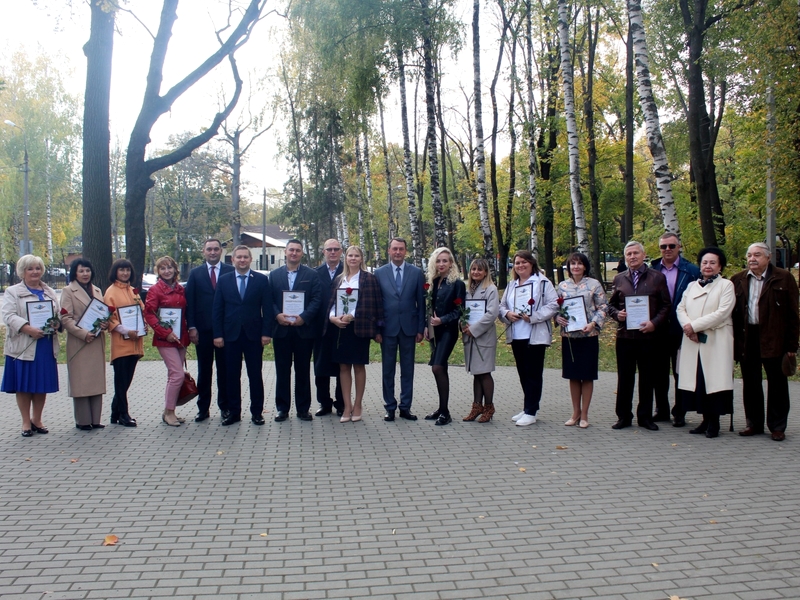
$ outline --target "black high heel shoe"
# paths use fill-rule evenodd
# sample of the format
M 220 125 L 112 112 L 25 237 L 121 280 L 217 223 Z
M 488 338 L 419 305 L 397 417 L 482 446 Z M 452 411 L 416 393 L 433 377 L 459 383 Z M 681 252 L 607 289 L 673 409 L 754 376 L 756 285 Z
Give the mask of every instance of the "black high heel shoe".
M 42 426 L 37 426 L 36 424 L 31 421 L 31 428 L 33 432 L 40 434 L 48 434 L 49 430 L 46 428 Z
M 33 431 L 30 429 L 26 430 L 22 430 L 21 434 L 23 438 L 24 437 L 32 437 L 33 435 Z

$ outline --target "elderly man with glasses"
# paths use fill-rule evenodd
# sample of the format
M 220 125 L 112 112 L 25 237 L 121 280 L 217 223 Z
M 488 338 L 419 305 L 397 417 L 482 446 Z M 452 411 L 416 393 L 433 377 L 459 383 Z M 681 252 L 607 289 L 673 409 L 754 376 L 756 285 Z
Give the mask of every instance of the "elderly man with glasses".
M 316 396 L 320 407 L 315 416 L 321 416 L 331 414 L 334 407 L 340 417 L 343 413 L 344 405 L 339 375 L 339 366 L 331 361 L 331 337 L 323 338 L 323 329 L 328 317 L 328 307 L 334 281 L 342 271 L 342 245 L 337 239 L 328 239 L 323 246 L 324 261 L 316 270 L 320 279 L 322 294 L 321 308 L 316 325 L 318 334 L 313 349 Z M 330 393 L 330 380 L 333 376 L 336 380 L 335 391 L 335 402 Z
M 700 269 L 681 255 L 681 243 L 677 234 L 667 231 L 660 237 L 659 246 L 662 258 L 652 261 L 652 268 L 665 275 L 671 299 L 671 309 L 669 314 L 670 324 L 663 344 L 658 345 L 665 355 L 655 363 L 654 384 L 656 408 L 654 422 L 670 422 L 669 396 L 670 380 L 670 369 L 674 379 L 675 401 L 672 411 L 673 427 L 683 427 L 685 423 L 685 411 L 681 398 L 681 392 L 678 387 L 677 359 L 683 336 L 683 331 L 677 318 L 676 310 L 688 285 L 700 277 Z

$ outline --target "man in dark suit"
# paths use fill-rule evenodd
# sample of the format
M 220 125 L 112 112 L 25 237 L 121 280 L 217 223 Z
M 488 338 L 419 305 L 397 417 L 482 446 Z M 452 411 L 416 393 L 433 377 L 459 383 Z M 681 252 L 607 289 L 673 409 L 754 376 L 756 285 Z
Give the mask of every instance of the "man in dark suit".
M 628 269 L 614 277 L 614 292 L 608 303 L 609 316 L 618 322 L 616 341 L 616 350 L 618 377 L 616 408 L 618 420 L 611 428 L 621 429 L 632 425 L 632 401 L 637 368 L 639 373 L 639 401 L 637 409 L 637 420 L 640 427 L 655 431 L 659 429 L 652 419 L 654 381 L 658 360 L 665 360 L 666 356 L 658 347 L 663 344 L 669 323 L 670 299 L 666 278 L 661 272 L 648 268 L 644 262 L 645 254 L 642 244 L 632 240 L 625 245 L 624 254 Z M 649 318 L 635 324 L 628 317 L 625 299 L 629 297 L 640 302 L 646 301 L 645 312 Z
M 317 335 L 317 320 L 319 311 L 324 310 L 321 306 L 322 287 L 319 276 L 313 269 L 300 264 L 303 256 L 302 243 L 295 239 L 288 241 L 285 251 L 286 264 L 272 272 L 270 278 L 272 293 L 273 312 L 276 316 L 273 330 L 276 377 L 276 422 L 286 421 L 291 405 L 291 371 L 294 362 L 295 382 L 295 404 L 298 418 L 305 421 L 314 420 L 309 411 L 311 403 L 310 374 L 310 362 L 315 339 Z M 298 302 L 302 301 L 302 311 L 291 312 L 284 305 L 284 300 Z M 284 292 L 289 297 L 284 299 Z
M 222 251 L 221 242 L 217 239 L 209 239 L 204 242 L 203 250 L 204 264 L 195 268 L 190 272 L 186 287 L 187 315 L 188 331 L 191 342 L 195 344 L 197 356 L 198 373 L 197 384 L 199 393 L 197 402 L 198 412 L 195 421 L 200 422 L 208 419 L 212 393 L 213 365 L 216 361 L 217 375 L 217 404 L 221 412 L 227 411 L 226 366 L 224 358 L 224 350 L 215 347 L 213 341 L 212 307 L 217 283 L 221 275 L 233 271 L 234 267 L 221 262 Z
M 665 275 L 671 299 L 670 322 L 668 331 L 660 347 L 666 356 L 657 361 L 658 372 L 654 374 L 654 382 L 656 409 L 654 421 L 669 422 L 669 402 L 670 368 L 674 379 L 675 401 L 672 411 L 674 427 L 685 427 L 685 410 L 683 406 L 681 390 L 678 389 L 677 359 L 684 333 L 678 320 L 676 310 L 688 285 L 700 277 L 700 269 L 681 255 L 681 243 L 676 233 L 667 231 L 659 238 L 661 258 L 652 262 L 652 268 L 661 272 Z
M 395 394 L 395 377 L 398 348 L 400 355 L 400 364 L 401 374 L 400 417 L 409 420 L 418 420 L 412 413 L 415 344 L 421 342 L 425 325 L 424 276 L 419 268 L 404 261 L 408 246 L 403 238 L 393 238 L 389 246 L 390 263 L 377 269 L 375 275 L 380 285 L 384 304 L 384 324 L 382 332 L 382 385 L 384 402 L 386 410 L 384 421 L 394 421 L 398 404 Z
M 796 359 L 800 334 L 800 317 L 798 313 L 798 286 L 794 277 L 789 271 L 770 264 L 771 249 L 766 243 L 754 243 L 747 249 L 747 268 L 731 277 L 735 293 L 735 304 L 732 316 L 734 329 L 734 356 L 741 366 L 746 427 L 738 435 L 749 437 L 763 433 L 765 420 L 762 366 L 767 378 L 767 400 L 766 423 L 774 441 L 784 441 L 790 405 L 788 379 L 782 368 L 783 360 Z
M 232 256 L 235 272 L 224 273 L 219 279 L 213 303 L 213 321 L 214 345 L 218 348 L 224 348 L 228 372 L 228 410 L 223 413 L 222 425 L 229 425 L 241 421 L 241 368 L 243 355 L 249 380 L 251 401 L 250 406 L 252 423 L 263 426 L 264 388 L 262 376 L 262 365 L 263 347 L 270 343 L 273 318 L 269 280 L 264 275 L 249 270 L 252 257 L 248 247 L 241 245 L 235 248 Z
M 339 366 L 331 360 L 330 338 L 326 339 L 323 335 L 323 329 L 327 321 L 328 315 L 327 309 L 332 291 L 333 282 L 342 271 L 342 245 L 337 239 L 329 239 L 323 244 L 324 261 L 316 270 L 320 278 L 321 290 L 321 303 L 317 320 L 317 336 L 315 340 L 313 352 L 317 401 L 321 405 L 315 416 L 331 414 L 334 407 L 340 417 L 343 413 L 344 404 L 339 376 Z M 330 377 L 335 377 L 335 401 L 330 397 Z

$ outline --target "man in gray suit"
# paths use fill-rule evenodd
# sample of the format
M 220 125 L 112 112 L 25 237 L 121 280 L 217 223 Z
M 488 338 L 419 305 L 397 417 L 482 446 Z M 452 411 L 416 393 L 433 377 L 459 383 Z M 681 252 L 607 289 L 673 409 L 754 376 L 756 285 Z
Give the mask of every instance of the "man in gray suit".
M 384 421 L 394 421 L 398 404 L 395 394 L 395 377 L 398 347 L 400 352 L 401 390 L 399 409 L 401 418 L 414 421 L 418 418 L 411 413 L 414 371 L 415 345 L 422 341 L 425 322 L 424 285 L 424 275 L 418 267 L 405 262 L 407 248 L 406 241 L 401 238 L 393 238 L 389 246 L 390 263 L 377 269 L 375 275 L 380 285 L 384 304 L 384 316 L 385 320 L 382 330 L 382 340 L 383 394 L 386 411 Z

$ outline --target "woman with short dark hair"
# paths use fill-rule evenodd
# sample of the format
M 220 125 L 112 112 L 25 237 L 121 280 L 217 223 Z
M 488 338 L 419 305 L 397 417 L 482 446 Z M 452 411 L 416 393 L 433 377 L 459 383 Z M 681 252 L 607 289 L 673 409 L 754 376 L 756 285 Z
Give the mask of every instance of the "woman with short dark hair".
M 135 271 L 132 264 L 127 259 L 118 259 L 112 264 L 109 274 L 110 285 L 105 292 L 105 303 L 117 307 L 109 323 L 111 346 L 111 362 L 114 372 L 114 395 L 112 400 L 110 422 L 127 427 L 137 427 L 137 421 L 130 416 L 127 393 L 133 379 L 138 362 L 143 355 L 143 341 L 136 329 L 123 326 L 121 322 L 123 311 L 137 311 L 144 320 L 144 307 L 137 290 L 131 287 L 131 282 L 135 280 Z M 142 321 L 142 325 L 146 332 L 146 326 Z

